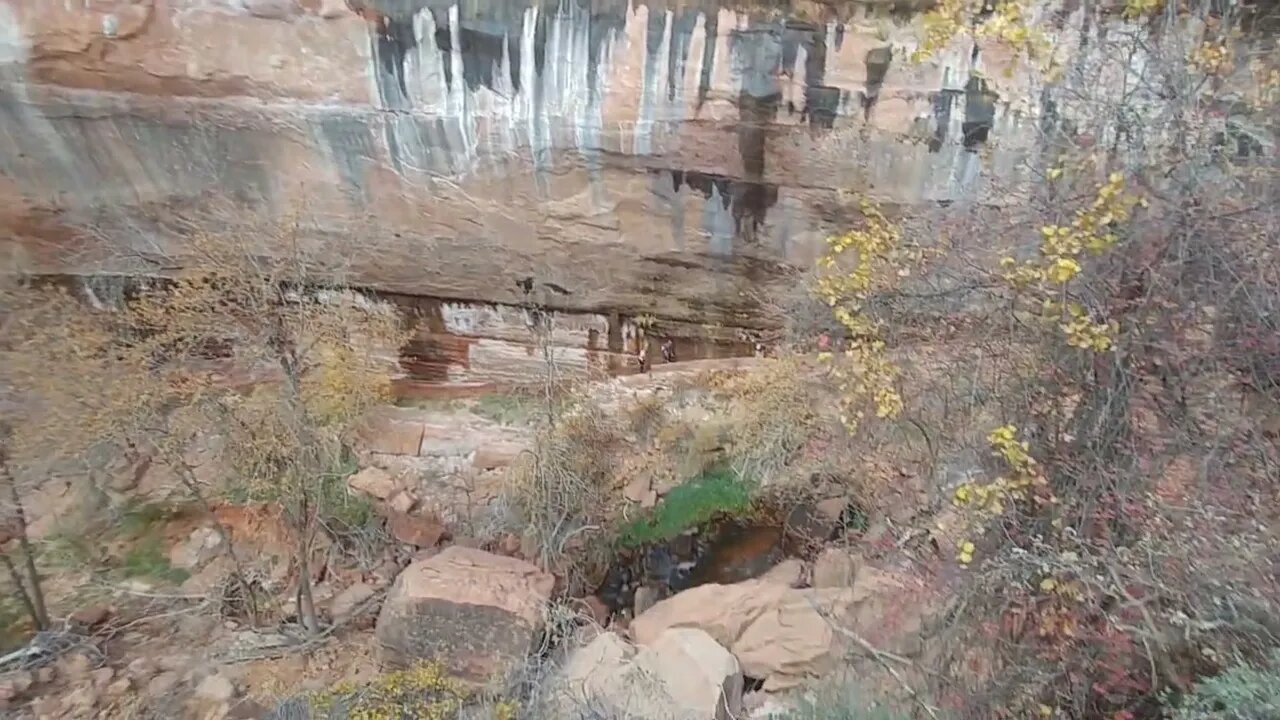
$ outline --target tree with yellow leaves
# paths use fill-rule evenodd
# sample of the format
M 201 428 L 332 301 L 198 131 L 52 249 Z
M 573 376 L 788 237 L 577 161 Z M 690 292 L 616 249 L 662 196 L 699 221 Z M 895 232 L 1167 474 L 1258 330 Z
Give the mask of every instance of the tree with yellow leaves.
M 930 62 L 945 48 L 973 59 L 976 74 L 998 44 L 1020 61 L 1018 81 L 990 83 L 1009 100 L 1009 112 L 1040 134 L 1017 160 L 1024 173 L 988 177 L 994 190 L 941 207 L 867 212 L 851 232 L 833 236 L 819 262 L 818 292 L 839 326 L 858 340 L 844 356 L 831 355 L 840 395 L 853 421 L 903 414 L 928 426 L 929 434 L 987 459 L 936 490 L 947 503 L 947 528 L 964 528 L 944 549 L 961 579 L 953 671 L 934 690 L 963 697 L 961 717 L 1154 718 L 1166 697 L 1184 694 L 1198 677 L 1225 669 L 1222 658 L 1258 658 L 1277 642 L 1269 618 L 1280 612 L 1280 593 L 1266 571 L 1280 539 L 1274 500 L 1280 418 L 1280 259 L 1275 243 L 1279 228 L 1280 58 L 1272 41 L 1280 21 L 1267 5 L 1120 0 L 1112 3 L 938 2 L 922 19 L 915 61 Z M 963 404 L 905 392 L 916 379 L 886 359 L 911 355 L 890 331 L 909 323 L 935 327 L 943 317 L 952 337 L 927 337 L 919 344 L 947 358 L 944 373 L 971 374 Z M 938 273 L 900 252 L 935 240 L 945 254 Z M 904 291 L 900 270 L 925 291 Z M 987 677 L 971 671 L 974 664 L 993 668 Z
M 117 307 L 97 310 L 59 287 L 11 278 L 0 294 L 4 325 L 0 341 L 0 381 L 5 411 L 0 446 L 4 486 L 4 517 L 23 553 L 23 572 L 4 555 L 19 596 L 38 627 L 48 626 L 48 614 L 28 533 L 24 497 L 71 466 L 82 477 L 90 456 L 144 455 L 169 469 L 212 518 L 212 498 L 238 486 L 281 504 L 296 536 L 298 617 L 310 632 L 319 628 L 310 586 L 310 555 L 328 495 L 323 491 L 342 462 L 347 438 L 369 408 L 388 399 L 392 369 L 379 359 L 378 350 L 394 354 L 405 337 L 399 315 L 391 306 L 344 286 L 341 263 L 322 259 L 307 251 L 288 226 L 261 240 L 228 235 L 198 237 L 173 265 L 182 269 L 167 277 L 140 281 L 129 299 Z M 212 434 L 222 435 L 217 466 L 231 472 L 214 480 L 197 479 L 186 459 L 191 445 Z M 217 522 L 251 613 L 255 613 L 254 592 L 242 574 L 230 540 Z M 85 481 L 93 504 L 103 497 L 90 466 Z
M 340 262 L 307 251 L 292 227 L 285 226 L 266 243 L 228 235 L 195 238 L 178 274 L 129 303 L 127 316 L 135 334 L 152 350 L 152 364 L 184 374 L 184 382 L 171 383 L 169 418 L 183 418 L 171 428 L 219 428 L 224 435 L 220 456 L 251 494 L 280 503 L 295 535 L 298 617 L 308 632 L 320 630 L 311 589 L 311 556 L 327 496 L 323 489 L 343 463 L 346 441 L 371 408 L 390 399 L 391 373 L 376 351 L 397 351 L 407 335 L 394 307 L 346 287 Z M 207 348 L 226 347 L 226 367 L 260 376 L 244 387 L 207 366 Z
M 879 321 L 868 311 L 867 305 L 873 294 L 886 288 L 898 279 L 898 271 L 913 255 L 912 249 L 904 246 L 901 230 L 872 203 L 863 201 L 861 208 L 864 220 L 860 227 L 828 238 L 826 252 L 818 259 L 819 271 L 815 290 L 818 297 L 830 307 L 833 316 L 844 332 L 847 343 L 839 359 L 832 352 L 822 352 L 821 359 L 834 362 L 835 372 L 840 384 L 841 419 L 850 430 L 854 430 L 869 411 L 877 418 L 894 417 L 902 410 L 902 400 L 896 388 L 898 369 L 889 357 Z

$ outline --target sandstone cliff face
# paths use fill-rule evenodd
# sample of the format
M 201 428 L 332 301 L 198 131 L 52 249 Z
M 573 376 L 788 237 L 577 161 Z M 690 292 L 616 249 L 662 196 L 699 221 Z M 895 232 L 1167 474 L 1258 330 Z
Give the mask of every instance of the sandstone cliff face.
M 385 291 L 447 300 L 513 304 L 523 299 L 515 279 L 531 276 L 566 289 L 543 298 L 553 308 L 583 314 L 606 337 L 620 336 L 625 318 L 646 312 L 666 321 L 756 327 L 755 296 L 812 259 L 823 236 L 853 218 L 859 193 L 907 203 L 983 198 L 986 178 L 1016 181 L 1030 147 L 1033 123 L 1001 85 L 1006 57 L 994 48 L 957 50 L 920 66 L 905 60 L 917 44 L 913 13 L 868 3 L 794 1 L 762 7 L 725 0 L 541 0 L 537 2 L 412 0 L 0 0 L 0 225 L 31 267 L 48 272 L 149 271 L 147 264 L 101 252 L 107 238 L 143 258 L 181 252 L 182 237 L 194 227 L 234 227 L 251 232 L 280 217 L 296 218 L 304 235 L 348 262 L 359 281 Z

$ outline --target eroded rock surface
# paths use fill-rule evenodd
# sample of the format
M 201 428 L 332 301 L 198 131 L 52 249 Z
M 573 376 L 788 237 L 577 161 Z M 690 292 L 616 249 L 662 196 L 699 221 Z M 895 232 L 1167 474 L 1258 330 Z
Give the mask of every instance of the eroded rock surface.
M 374 413 L 355 438 L 356 451 L 366 468 L 350 480 L 351 487 L 386 502 L 393 511 L 442 522 L 453 529 L 465 529 L 479 523 L 502 493 L 507 466 L 527 447 L 530 437 L 528 428 L 506 426 L 465 412 L 386 407 Z M 411 498 L 410 508 L 393 508 L 390 503 L 401 497 Z
M 850 639 L 836 628 L 846 629 L 871 642 L 896 641 L 919 630 L 923 609 L 920 598 L 913 602 L 903 601 L 919 585 L 889 573 L 869 570 L 845 587 L 798 589 L 764 578 L 728 585 L 701 585 L 661 601 L 633 620 L 630 633 L 640 645 L 653 643 L 670 628 L 699 628 L 707 633 L 737 657 L 745 676 L 764 679 L 764 689 L 771 691 L 795 687 L 807 678 L 820 677 L 832 670 L 850 646 Z
M 186 230 L 214 227 L 266 238 L 281 219 L 302 217 L 296 229 L 328 254 L 345 259 L 356 282 L 410 298 L 429 297 L 411 356 L 427 380 L 463 386 L 490 380 L 495 367 L 511 378 L 533 363 L 520 306 L 529 299 L 569 313 L 556 328 L 564 366 L 575 371 L 626 352 L 628 320 L 643 312 L 683 326 L 676 339 L 726 328 L 759 328 L 761 291 L 791 283 L 790 268 L 809 264 L 826 234 L 857 219 L 857 198 L 840 191 L 873 189 L 891 203 L 981 198 L 989 175 L 1016 183 L 1039 126 L 1017 98 L 1036 96 L 1004 76 L 1008 53 L 961 43 L 922 65 L 904 61 L 917 44 L 918 19 L 883 16 L 873 3 L 795 1 L 783 12 L 732 0 L 680 3 L 561 0 L 453 2 L 449 0 L 97 0 L 91 3 L 8 0 L 0 15 L 0 225 L 32 270 L 47 272 L 153 272 L 155 254 L 182 254 Z M 127 245 L 133 253 L 107 252 L 102 239 Z M 532 278 L 528 296 L 518 281 Z
M 505 676 L 531 652 L 542 628 L 545 608 L 554 586 L 554 578 L 523 561 L 461 546 L 452 546 L 429 558 L 413 562 L 400 573 L 384 601 L 375 629 L 384 663 L 390 666 L 408 666 L 419 660 L 440 659 L 456 676 L 478 681 Z
M 571 655 L 553 686 L 553 701 L 561 717 L 624 717 L 639 720 L 727 720 L 737 716 L 741 708 L 743 680 L 737 660 L 707 633 L 696 629 L 681 628 L 665 630 L 646 647 L 636 648 L 614 633 L 603 633 Z

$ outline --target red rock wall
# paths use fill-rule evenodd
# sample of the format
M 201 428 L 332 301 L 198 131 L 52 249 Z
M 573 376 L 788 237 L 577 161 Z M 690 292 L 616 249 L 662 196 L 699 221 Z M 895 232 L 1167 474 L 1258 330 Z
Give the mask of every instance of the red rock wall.
M 512 305 L 524 299 L 514 280 L 528 276 L 566 289 L 543 298 L 552 308 L 605 317 L 650 314 L 675 323 L 759 328 L 758 296 L 776 284 L 794 283 L 788 269 L 809 264 L 825 235 L 853 221 L 861 194 L 904 203 L 985 198 L 987 177 L 1017 180 L 1031 134 L 1018 105 L 965 87 L 976 64 L 996 79 L 1005 61 L 992 49 L 975 62 L 967 45 L 922 66 L 904 61 L 915 47 L 916 21 L 867 3 L 791 3 L 784 12 L 716 2 L 541 2 L 535 6 L 496 0 L 456 6 L 442 0 L 0 0 L 0 221 L 6 250 L 30 269 L 52 272 L 151 271 L 147 258 L 180 254 L 184 235 L 196 227 L 261 232 L 269 221 L 295 217 L 306 237 L 347 260 L 359 281 L 388 292 Z M 964 144 L 965 130 L 977 121 L 996 142 Z M 439 350 L 486 357 L 487 344 L 467 342 Z M 582 364 L 592 348 L 573 340 Z

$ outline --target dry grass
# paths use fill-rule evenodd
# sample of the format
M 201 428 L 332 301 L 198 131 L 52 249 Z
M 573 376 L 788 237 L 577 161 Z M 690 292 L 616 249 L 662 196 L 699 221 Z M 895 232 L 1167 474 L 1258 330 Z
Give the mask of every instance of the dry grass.
M 797 357 L 785 357 L 768 362 L 753 372 L 733 375 L 727 374 L 718 377 L 714 387 L 727 401 L 727 429 L 731 465 L 742 476 L 756 480 L 763 487 L 795 480 L 790 471 L 793 462 L 818 428 L 819 415 L 803 363 Z
M 647 444 L 653 439 L 655 434 L 665 427 L 670 418 L 667 407 L 667 400 L 656 392 L 637 398 L 636 402 L 626 408 L 626 413 L 631 432 L 635 435 L 641 445 Z
M 572 588 L 586 582 L 608 559 L 607 543 L 592 541 L 605 535 L 617 503 L 613 487 L 617 458 L 616 450 L 624 437 L 616 420 L 589 403 L 581 403 L 562 415 L 560 421 L 536 435 L 532 448 L 521 454 L 508 472 L 508 485 L 513 507 L 524 523 L 526 536 L 537 550 L 536 560 L 541 566 L 562 572 Z

